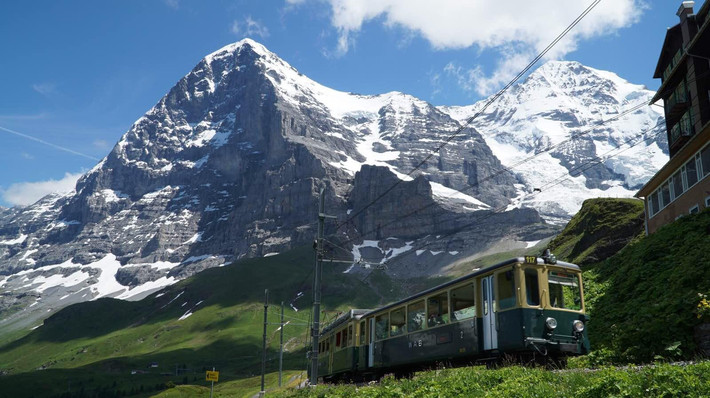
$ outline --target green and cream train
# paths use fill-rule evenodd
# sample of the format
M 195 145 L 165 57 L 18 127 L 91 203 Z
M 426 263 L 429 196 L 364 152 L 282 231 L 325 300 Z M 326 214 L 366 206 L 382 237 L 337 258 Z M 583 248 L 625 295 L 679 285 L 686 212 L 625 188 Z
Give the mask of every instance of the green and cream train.
M 515 258 L 481 269 L 467 275 L 374 310 L 350 310 L 322 329 L 319 339 L 318 354 L 318 376 L 325 381 L 345 379 L 374 379 L 388 373 L 405 375 L 417 369 L 441 363 L 471 363 L 496 359 L 506 354 L 525 358 L 563 360 L 566 356 L 583 354 L 589 352 L 589 342 L 585 326 L 588 319 L 585 313 L 581 271 L 577 265 L 556 260 L 547 252 L 543 257 L 530 256 Z

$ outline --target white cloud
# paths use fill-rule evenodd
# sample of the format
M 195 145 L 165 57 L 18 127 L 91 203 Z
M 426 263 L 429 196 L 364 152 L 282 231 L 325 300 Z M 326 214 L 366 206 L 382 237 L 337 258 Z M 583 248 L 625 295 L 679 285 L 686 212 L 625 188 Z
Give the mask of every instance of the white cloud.
M 338 31 L 337 53 L 343 55 L 350 49 L 364 24 L 371 21 L 393 28 L 402 29 L 404 33 L 418 35 L 428 41 L 434 49 L 460 49 L 473 47 L 479 50 L 492 49 L 500 53 L 502 59 L 497 66 L 497 70 L 486 77 L 480 67 L 462 72 L 486 80 L 480 83 L 470 83 L 471 89 L 478 90 L 499 86 L 517 65 L 521 64 L 521 58 L 536 54 L 544 48 L 590 5 L 592 1 L 526 0 L 510 0 L 506 2 L 445 0 L 310 0 L 315 1 L 325 1 L 331 5 L 331 25 Z M 580 41 L 591 38 L 611 34 L 636 22 L 646 7 L 644 0 L 614 0 L 600 3 L 559 43 L 547 54 L 547 59 L 559 59 L 575 49 Z M 286 0 L 291 6 L 303 3 L 307 0 Z
M 536 55 L 529 49 L 514 49 L 507 47 L 500 50 L 501 57 L 496 64 L 496 68 L 494 72 L 487 76 L 480 66 L 466 69 L 455 63 L 451 62 L 445 66 L 444 71 L 446 75 L 455 79 L 460 87 L 464 90 L 474 92 L 480 95 L 486 95 L 492 93 L 512 80 L 519 72 L 525 68 Z
M 44 96 L 50 96 L 56 93 L 56 85 L 53 83 L 36 83 L 31 86 L 33 90 Z
M 252 19 L 251 16 L 247 16 L 242 22 L 235 20 L 232 25 L 231 31 L 238 36 L 243 37 L 257 37 L 265 38 L 269 36 L 269 32 L 267 28 L 259 21 Z
M 23 182 L 10 185 L 9 188 L 1 192 L 3 200 L 12 205 L 16 205 L 25 206 L 33 203 L 45 196 L 51 193 L 64 193 L 72 191 L 75 187 L 77 180 L 84 174 L 80 173 L 74 174 L 66 172 L 64 178 L 57 180 L 52 180 L 36 182 Z
M 101 150 L 105 150 L 111 148 L 111 146 L 109 142 L 105 140 L 101 139 L 97 139 L 93 141 L 92 145 L 96 148 Z
M 180 8 L 179 0 L 163 0 L 165 5 L 166 5 L 171 8 L 176 10 Z

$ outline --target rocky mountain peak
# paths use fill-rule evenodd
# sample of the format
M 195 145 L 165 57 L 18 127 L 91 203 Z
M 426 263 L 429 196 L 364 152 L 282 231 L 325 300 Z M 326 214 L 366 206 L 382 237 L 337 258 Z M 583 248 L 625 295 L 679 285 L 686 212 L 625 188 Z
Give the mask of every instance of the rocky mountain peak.
M 105 297 L 136 298 L 197 272 L 241 258 L 265 256 L 311 242 L 316 230 L 318 192 L 325 187 L 327 213 L 338 216 L 343 228 L 328 232 L 356 257 L 365 246 L 370 256 L 377 252 L 388 270 L 398 275 L 423 276 L 437 273 L 452 260 L 476 254 L 504 241 L 507 248 L 521 248 L 549 236 L 577 210 L 585 198 L 602 195 L 631 196 L 637 183 L 649 175 L 660 148 L 649 145 L 603 163 L 602 168 L 578 173 L 575 167 L 603 155 L 609 148 L 657 122 L 658 113 L 641 111 L 615 124 L 594 130 L 588 138 L 553 148 L 574 134 L 623 111 L 624 90 L 642 99 L 650 93 L 577 63 L 549 63 L 502 97 L 469 127 L 462 124 L 481 103 L 466 107 L 437 107 L 402 92 L 363 96 L 331 89 L 311 80 L 257 42 L 246 38 L 207 55 L 123 135 L 109 154 L 77 183 L 76 192 L 45 198 L 27 208 L 0 210 L 0 285 L 18 294 L 8 305 L 31 305 L 37 316 L 75 302 Z M 567 175 L 571 182 L 550 190 L 544 184 Z M 519 163 L 539 152 L 546 156 Z M 424 243 L 427 249 L 414 249 Z

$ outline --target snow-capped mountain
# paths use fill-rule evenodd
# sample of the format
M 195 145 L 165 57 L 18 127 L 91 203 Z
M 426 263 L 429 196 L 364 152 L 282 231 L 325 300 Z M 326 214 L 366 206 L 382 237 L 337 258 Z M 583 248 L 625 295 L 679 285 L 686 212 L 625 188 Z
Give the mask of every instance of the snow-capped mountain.
M 612 73 L 587 67 L 577 62 L 550 61 L 536 70 L 521 84 L 514 86 L 471 122 L 471 126 L 482 134 L 486 142 L 505 166 L 513 168 L 522 183 L 513 202 L 515 206 L 536 208 L 546 220 L 564 222 L 579 209 L 582 201 L 590 197 L 630 197 L 668 160 L 663 109 L 647 106 L 654 93 L 639 85 L 631 84 Z M 441 107 L 440 109 L 463 123 L 481 110 L 485 100 L 471 106 L 457 107 Z M 639 105 L 645 106 L 624 116 L 620 114 Z
M 389 273 L 406 276 L 434 274 L 453 259 L 473 255 L 505 240 L 507 248 L 524 247 L 552 234 L 560 227 L 543 221 L 567 220 L 588 196 L 629 196 L 651 173 L 662 153 L 655 144 L 639 146 L 605 162 L 603 167 L 591 169 L 563 184 L 546 187 L 549 182 L 660 120 L 658 113 L 646 109 L 597 128 L 593 132 L 545 152 L 552 145 L 651 96 L 650 92 L 610 74 L 568 62 L 549 62 L 504 96 L 464 129 L 463 121 L 482 107 L 481 103 L 466 107 L 437 107 L 400 92 L 366 96 L 335 91 L 309 79 L 258 43 L 246 39 L 209 54 L 142 117 L 137 120 L 104 159 L 78 181 L 75 191 L 65 195 L 51 195 L 23 209 L 0 209 L 0 310 L 23 307 L 41 313 L 75 302 L 105 297 L 136 298 L 201 270 L 244 257 L 266 256 L 311 242 L 315 234 L 318 192 L 326 187 L 326 212 L 338 216 L 338 230 L 332 225 L 325 231 L 351 253 L 333 249 L 333 257 L 351 255 L 369 265 L 386 263 Z M 537 152 L 542 155 L 519 166 L 515 162 Z

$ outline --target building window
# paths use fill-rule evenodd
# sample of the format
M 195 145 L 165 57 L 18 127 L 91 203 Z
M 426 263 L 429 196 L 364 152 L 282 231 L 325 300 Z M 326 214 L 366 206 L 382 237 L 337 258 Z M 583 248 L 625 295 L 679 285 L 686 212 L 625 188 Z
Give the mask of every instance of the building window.
M 689 188 L 693 186 L 698 180 L 698 176 L 695 158 L 694 157 L 686 163 L 685 168 L 685 174 L 687 186 Z
M 709 196 L 705 198 L 705 206 L 706 208 L 710 207 L 710 196 Z
M 659 192 L 655 191 L 651 196 L 649 201 L 650 211 L 651 216 L 657 214 L 660 210 L 659 196 Z
M 674 199 L 679 197 L 684 191 L 682 176 L 680 170 L 673 175 L 672 180 L 673 191 L 674 195 L 673 197 Z
M 704 177 L 708 175 L 710 175 L 710 145 L 708 145 L 701 151 L 700 155 L 702 167 L 702 176 Z
M 664 208 L 669 205 L 671 201 L 670 190 L 670 184 L 666 181 L 661 188 L 661 204 L 662 208 Z
M 690 208 L 689 210 L 689 214 L 697 214 L 699 211 L 699 207 L 696 203 L 696 205 Z

